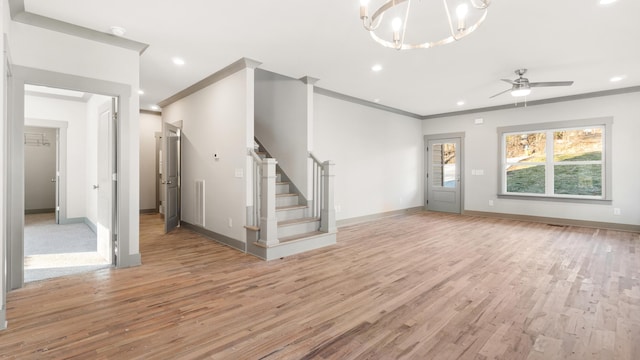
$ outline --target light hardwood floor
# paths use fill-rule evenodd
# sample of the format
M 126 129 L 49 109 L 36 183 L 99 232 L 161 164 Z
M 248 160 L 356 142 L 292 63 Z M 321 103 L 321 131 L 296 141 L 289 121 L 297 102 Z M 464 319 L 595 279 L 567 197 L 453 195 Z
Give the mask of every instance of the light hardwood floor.
M 101 271 L 33 283 L 8 295 L 9 329 L 0 333 L 0 358 L 155 359 L 399 359 L 640 359 L 640 234 L 634 233 L 422 212 L 341 228 L 336 246 L 267 263 L 182 229 L 168 235 L 161 234 L 162 224 L 158 215 L 141 215 L 141 239 L 142 267 Z

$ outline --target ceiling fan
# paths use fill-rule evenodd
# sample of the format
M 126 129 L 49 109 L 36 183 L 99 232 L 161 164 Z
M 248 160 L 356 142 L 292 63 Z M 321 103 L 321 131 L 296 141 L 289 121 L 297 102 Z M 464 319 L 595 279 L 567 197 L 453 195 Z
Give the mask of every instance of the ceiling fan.
M 512 88 L 503 91 L 490 97 L 493 98 L 507 92 L 511 92 L 512 96 L 517 97 L 526 96 L 530 94 L 532 87 L 540 87 L 563 86 L 569 86 L 573 84 L 573 81 L 540 82 L 528 82 L 530 81 L 522 76 L 527 72 L 527 69 L 518 69 L 514 71 L 517 76 L 518 74 L 518 78 L 514 80 L 502 79 L 501 80 L 508 83 L 512 85 Z

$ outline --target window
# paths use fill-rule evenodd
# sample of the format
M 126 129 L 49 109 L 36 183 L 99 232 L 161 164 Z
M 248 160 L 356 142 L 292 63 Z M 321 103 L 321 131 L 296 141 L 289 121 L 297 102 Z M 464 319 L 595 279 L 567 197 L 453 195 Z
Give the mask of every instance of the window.
M 610 189 L 608 188 L 610 173 L 609 146 L 611 119 L 589 119 L 591 120 L 550 123 L 524 126 L 498 128 L 501 152 L 500 185 L 500 195 L 506 195 L 598 200 L 609 200 Z

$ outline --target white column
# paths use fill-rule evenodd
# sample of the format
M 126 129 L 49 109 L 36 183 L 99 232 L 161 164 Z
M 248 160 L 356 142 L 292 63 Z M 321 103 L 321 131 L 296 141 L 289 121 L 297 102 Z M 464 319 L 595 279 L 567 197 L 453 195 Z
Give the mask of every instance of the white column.
M 262 163 L 261 196 L 261 208 L 260 237 L 259 242 L 268 246 L 278 244 L 277 231 L 276 204 L 276 160 L 272 158 L 265 158 Z
M 323 183 L 324 187 L 323 192 L 324 199 L 323 200 L 323 207 L 321 211 L 321 221 L 320 230 L 323 232 L 327 232 L 331 233 L 336 232 L 336 219 L 334 201 L 334 183 L 335 179 L 334 168 L 335 164 L 329 161 L 325 161 L 322 165 L 323 169 Z

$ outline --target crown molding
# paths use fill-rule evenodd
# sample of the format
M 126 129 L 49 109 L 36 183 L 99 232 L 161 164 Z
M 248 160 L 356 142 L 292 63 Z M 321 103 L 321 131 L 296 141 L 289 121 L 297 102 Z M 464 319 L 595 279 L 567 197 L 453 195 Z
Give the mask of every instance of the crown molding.
M 488 107 L 471 109 L 460 111 L 421 116 L 421 120 L 425 120 L 441 118 L 461 115 L 474 114 L 482 112 L 486 112 L 526 107 L 549 104 L 553 103 L 579 100 L 606 96 L 623 94 L 636 92 L 640 92 L 640 85 L 631 87 L 608 90 L 594 92 L 567 96 L 544 99 L 514 104 L 510 104 Z
M 190 86 L 184 89 L 170 97 L 158 103 L 159 107 L 165 107 L 192 94 L 205 88 L 239 71 L 247 68 L 254 69 L 261 65 L 261 62 L 247 58 L 242 58 L 218 71 Z
M 51 18 L 32 13 L 26 12 L 24 4 L 24 0 L 9 0 L 9 11 L 12 20 L 17 22 L 50 30 L 82 38 L 115 46 L 135 51 L 141 54 L 150 46 L 147 44 L 109 34 L 73 24 Z

